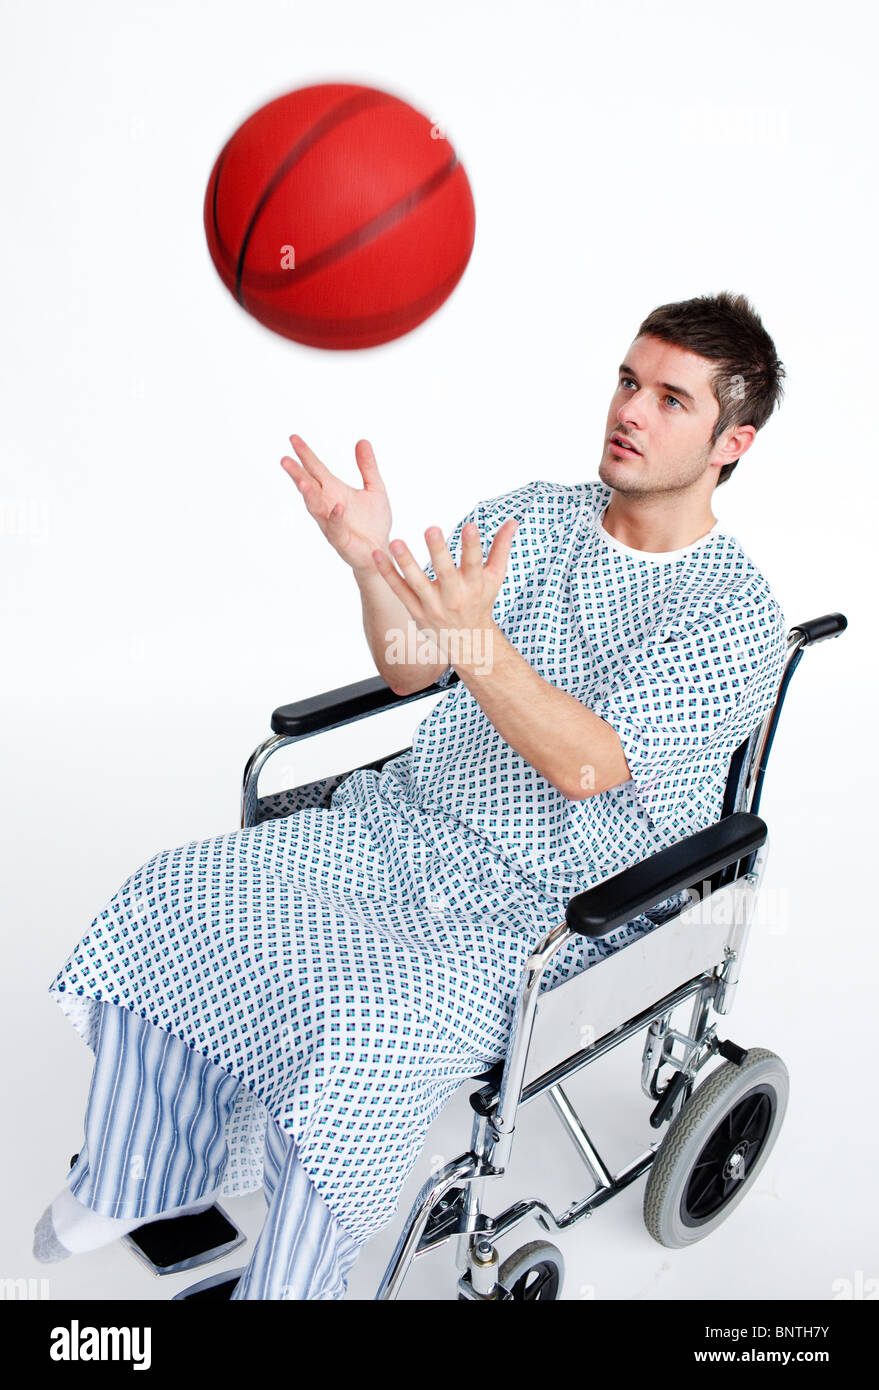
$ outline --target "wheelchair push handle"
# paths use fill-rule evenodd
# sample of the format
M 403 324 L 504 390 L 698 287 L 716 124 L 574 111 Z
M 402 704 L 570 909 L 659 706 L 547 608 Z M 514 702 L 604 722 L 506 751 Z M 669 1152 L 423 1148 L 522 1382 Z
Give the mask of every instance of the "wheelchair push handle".
M 843 613 L 834 612 L 793 626 L 792 631 L 801 633 L 804 638 L 804 645 L 813 645 L 818 642 L 840 635 L 848 627 L 847 619 Z

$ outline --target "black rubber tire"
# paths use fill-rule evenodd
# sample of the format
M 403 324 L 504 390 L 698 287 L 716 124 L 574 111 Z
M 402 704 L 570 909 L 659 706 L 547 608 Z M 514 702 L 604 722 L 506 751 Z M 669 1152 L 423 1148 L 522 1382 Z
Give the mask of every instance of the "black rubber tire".
M 535 1239 L 510 1254 L 499 1267 L 498 1283 L 511 1294 L 514 1301 L 556 1301 L 560 1299 L 564 1280 L 564 1261 L 561 1251 L 549 1242 Z
M 749 1049 L 742 1063 L 725 1062 L 703 1081 L 673 1119 L 649 1173 L 644 1198 L 643 1217 L 649 1233 L 664 1247 L 681 1248 L 702 1239 L 724 1222 L 753 1185 L 774 1144 L 784 1118 L 789 1094 L 789 1075 L 780 1057 L 764 1048 Z

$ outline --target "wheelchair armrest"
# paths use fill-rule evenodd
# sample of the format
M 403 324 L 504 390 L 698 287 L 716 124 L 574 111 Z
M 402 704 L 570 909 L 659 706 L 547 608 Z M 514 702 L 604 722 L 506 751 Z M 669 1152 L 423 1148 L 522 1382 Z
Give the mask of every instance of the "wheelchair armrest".
M 446 687 L 435 682 L 421 690 L 405 695 L 397 695 L 379 675 L 278 707 L 272 714 L 271 727 L 274 733 L 294 738 L 328 730 L 366 717 L 383 709 L 402 705 L 449 688 L 461 678 L 454 670 Z
M 572 898 L 566 910 L 566 922 L 569 928 L 587 937 L 601 937 L 669 898 L 750 854 L 763 844 L 769 832 L 762 818 L 747 812 L 737 812 L 723 818 L 715 824 L 660 851 Z

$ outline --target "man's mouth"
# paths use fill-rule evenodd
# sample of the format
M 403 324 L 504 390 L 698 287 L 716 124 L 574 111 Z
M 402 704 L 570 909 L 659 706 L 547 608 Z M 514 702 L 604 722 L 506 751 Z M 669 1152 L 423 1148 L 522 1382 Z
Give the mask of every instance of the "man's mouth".
M 611 447 L 622 453 L 639 454 L 639 451 L 629 444 L 624 437 L 614 434 L 610 438 L 609 442 Z

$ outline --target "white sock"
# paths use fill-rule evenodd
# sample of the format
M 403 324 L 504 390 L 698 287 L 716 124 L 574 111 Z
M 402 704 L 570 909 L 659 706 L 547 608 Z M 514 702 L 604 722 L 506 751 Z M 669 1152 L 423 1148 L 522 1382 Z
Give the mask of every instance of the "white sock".
M 216 1199 L 217 1192 L 204 1196 L 194 1203 L 187 1204 L 152 1215 L 132 1218 L 111 1218 L 97 1213 L 76 1198 L 66 1185 L 43 1215 L 36 1229 L 35 1256 L 45 1262 L 54 1262 L 68 1254 L 81 1253 L 100 1248 L 113 1242 L 136 1228 L 152 1222 L 186 1214 L 192 1214 L 210 1207 Z

